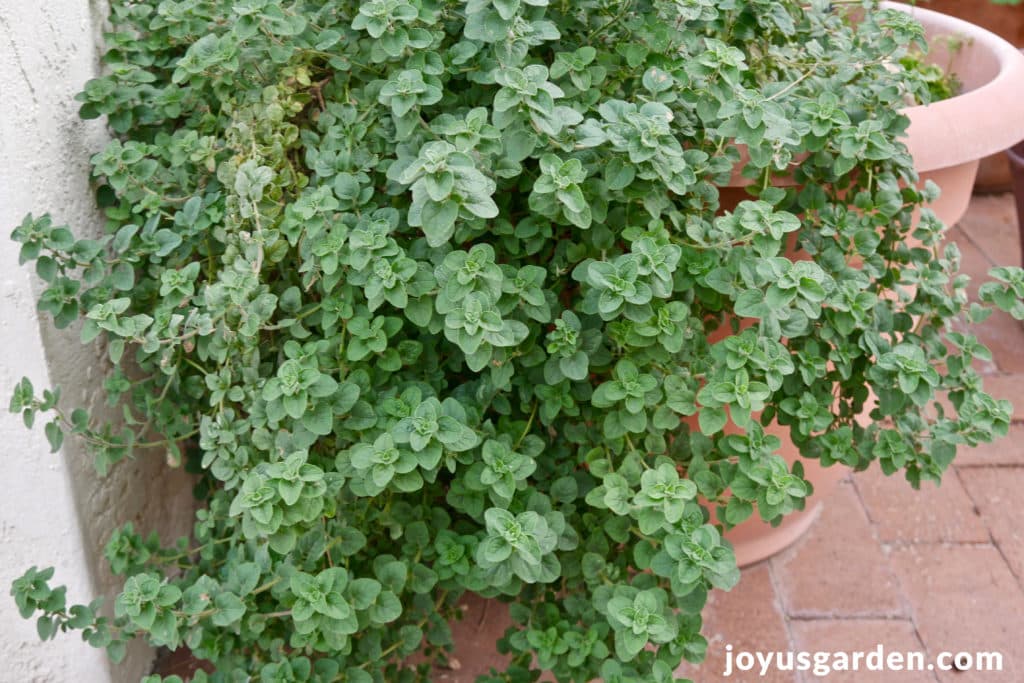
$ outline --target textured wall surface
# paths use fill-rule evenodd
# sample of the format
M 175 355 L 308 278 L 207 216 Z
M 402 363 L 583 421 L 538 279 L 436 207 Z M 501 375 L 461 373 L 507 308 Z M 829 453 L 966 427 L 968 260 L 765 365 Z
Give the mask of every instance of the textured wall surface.
M 98 69 L 97 46 L 102 8 L 89 0 L 0 0 L 0 307 L 0 441 L 3 445 L 4 487 L 0 507 L 0 683 L 93 683 L 137 681 L 150 665 L 152 652 L 141 646 L 133 647 L 126 662 L 110 671 L 104 655 L 85 645 L 76 634 L 58 635 L 56 642 L 39 643 L 33 622 L 21 620 L 8 593 L 10 581 L 31 565 L 56 566 L 55 584 L 67 584 L 69 601 L 87 602 L 97 595 L 114 596 L 118 584 L 107 568 L 101 550 L 112 529 L 131 519 L 139 529 L 160 531 L 169 545 L 172 534 L 187 530 L 191 519 L 190 484 L 182 474 L 165 466 L 162 453 L 147 453 L 114 468 L 107 478 L 96 477 L 89 456 L 70 439 L 60 453 L 50 454 L 40 424 L 31 432 L 5 410 L 12 386 L 26 374 L 38 389 L 60 384 L 65 408 L 103 405 L 99 389 L 108 366 L 101 347 L 79 345 L 77 329 L 54 331 L 48 319 L 38 320 L 34 305 L 41 286 L 30 266 L 17 266 L 18 246 L 7 237 L 26 213 L 51 213 L 57 223 L 67 223 L 78 236 L 96 235 L 103 229 L 90 191 L 88 158 L 102 147 L 107 136 L 101 122 L 80 122 L 73 96 Z

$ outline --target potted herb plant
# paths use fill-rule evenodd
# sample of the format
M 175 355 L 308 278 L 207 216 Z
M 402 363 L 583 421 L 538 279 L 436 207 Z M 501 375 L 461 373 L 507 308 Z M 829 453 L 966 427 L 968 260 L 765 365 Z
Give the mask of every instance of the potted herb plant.
M 925 205 L 943 224 L 954 225 L 967 209 L 983 157 L 999 153 L 1024 136 L 1024 101 L 1019 84 L 1024 82 L 1024 56 L 997 35 L 962 20 L 923 8 L 884 2 L 880 6 L 909 13 L 924 27 L 927 52 L 919 47 L 898 61 L 902 67 L 918 71 L 928 84 L 926 90 L 904 98 L 908 102 L 901 112 L 911 121 L 904 140 L 922 188 L 931 181 L 942 191 Z M 811 507 L 788 516 L 777 526 L 770 527 L 757 519 L 751 519 L 728 531 L 740 566 L 762 560 L 792 543 L 808 529 L 814 518 Z M 818 502 L 846 473 L 840 468 L 824 467 L 813 461 L 805 463 L 805 477 L 813 484 Z M 722 193 L 723 204 L 731 208 L 746 195 L 746 189 L 757 182 L 737 166 Z M 807 182 L 799 169 L 800 155 L 790 162 L 791 171 L 771 180 L 776 184 L 795 187 Z M 801 449 L 781 434 L 783 456 L 790 464 L 801 459 Z M 799 244 L 791 244 L 786 254 L 792 258 L 808 258 Z M 873 418 L 865 412 L 860 417 L 866 422 Z
M 61 327 L 80 320 L 83 342 L 104 341 L 115 366 L 106 387 L 128 416 L 127 427 L 101 425 L 23 380 L 10 408 L 45 423 L 55 450 L 68 432 L 92 446 L 99 468 L 165 449 L 200 474 L 193 536 L 166 542 L 127 526 L 114 534 L 104 553 L 125 584 L 108 615 L 96 603 L 69 605 L 48 570 L 30 569 L 11 589 L 22 615 L 36 617 L 42 638 L 73 629 L 118 660 L 130 638 L 190 651 L 210 666 L 193 681 L 429 681 L 431 663 L 445 659 L 460 596 L 473 594 L 510 603 L 507 671 L 484 673 L 483 681 L 532 681 L 540 668 L 562 681 L 665 682 L 683 659 L 700 661 L 706 647 L 699 618 L 709 590 L 731 588 L 739 578 L 733 547 L 721 532 L 754 516 L 775 523 L 804 508 L 811 491 L 802 462 L 900 472 L 913 483 L 939 479 L 958 448 L 1006 434 L 1011 406 L 986 395 L 971 362 L 988 351 L 953 321 L 978 321 L 994 306 L 1024 317 L 1024 271 L 997 268 L 979 306 L 968 306 L 955 245 L 942 246 L 944 226 L 924 204 L 935 199 L 902 141 L 910 121 L 892 102 L 927 97 L 926 79 L 897 65 L 910 46 L 926 47 L 924 29 L 907 13 L 865 2 L 862 18 L 824 0 L 637 0 L 633 2 L 518 0 L 227 1 L 113 1 L 107 76 L 89 82 L 81 96 L 84 117 L 106 116 L 116 138 L 92 159 L 107 230 L 99 239 L 80 239 L 47 217 L 28 217 L 13 233 L 47 285 L 39 304 Z M 722 193 L 739 166 L 750 196 L 723 210 Z M 802 457 L 787 463 L 782 439 Z

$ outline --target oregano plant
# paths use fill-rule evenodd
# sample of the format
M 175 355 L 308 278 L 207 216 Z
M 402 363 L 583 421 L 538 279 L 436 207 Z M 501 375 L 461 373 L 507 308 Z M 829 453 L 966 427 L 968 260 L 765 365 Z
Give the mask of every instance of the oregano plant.
M 107 425 L 23 379 L 10 404 L 29 426 L 40 419 L 55 451 L 67 434 L 84 441 L 102 473 L 128 457 L 161 457 L 196 474 L 197 513 L 189 538 L 161 539 L 129 524 L 113 533 L 104 555 L 125 584 L 106 613 L 98 602 L 71 605 L 49 570 L 29 569 L 11 589 L 23 617 L 35 617 L 42 638 L 73 629 L 118 661 L 131 639 L 190 651 L 212 668 L 193 681 L 423 682 L 451 648 L 457 600 L 468 592 L 510 603 L 513 624 L 500 644 L 511 665 L 480 678 L 486 683 L 534 681 L 544 669 L 562 682 L 666 683 L 683 659 L 699 663 L 706 649 L 699 617 L 710 589 L 730 589 L 740 577 L 726 530 L 753 516 L 777 524 L 813 493 L 800 465 L 784 461 L 773 423 L 784 427 L 805 458 L 904 475 L 913 484 L 939 480 L 957 450 L 1007 433 L 1011 406 L 984 393 L 973 363 L 990 355 L 969 329 L 997 307 L 1024 319 L 1024 271 L 1001 267 L 970 304 L 956 249 L 926 204 L 939 190 L 921 185 L 901 139 L 909 122 L 892 103 L 929 97 L 929 79 L 900 61 L 928 45 L 911 16 L 865 2 L 793 0 L 111 0 L 104 75 L 84 85 L 81 116 L 106 118 L 113 140 L 92 158 L 103 236 L 82 239 L 45 216 L 28 216 L 12 235 L 45 284 L 38 306 L 61 328 L 78 323 L 83 341 L 105 343 L 112 366 L 104 387 L 125 420 Z M 741 170 L 747 196 L 723 190 Z

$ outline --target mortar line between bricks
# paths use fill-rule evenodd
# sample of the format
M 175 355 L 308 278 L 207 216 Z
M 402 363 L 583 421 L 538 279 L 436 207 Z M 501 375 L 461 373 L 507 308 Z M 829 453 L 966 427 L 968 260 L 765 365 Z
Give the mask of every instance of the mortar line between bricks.
M 912 606 L 909 596 L 897 574 L 891 566 L 889 547 L 881 537 L 878 525 L 872 517 L 870 512 L 870 508 L 866 503 L 861 494 L 856 476 L 851 474 L 848 478 L 850 485 L 868 523 L 869 531 L 872 538 L 889 564 L 889 571 L 899 588 L 899 595 L 903 610 L 906 614 L 910 614 Z
M 902 615 L 890 613 L 866 614 L 847 615 L 823 613 L 819 614 L 811 613 L 802 613 L 790 617 L 791 621 L 801 622 L 844 621 L 880 621 L 899 622 L 901 621 L 910 622 L 911 618 L 907 615 Z
M 917 614 L 914 603 L 904 588 L 903 584 L 903 580 L 898 573 L 893 572 L 900 587 L 901 592 L 904 598 L 907 617 L 921 651 L 930 654 L 930 650 L 926 645 L 917 621 Z M 937 671 L 932 670 L 927 672 L 934 683 L 940 683 Z M 887 548 L 882 551 L 889 557 L 889 551 Z
M 881 618 L 895 622 L 899 621 L 908 622 L 913 631 L 914 636 L 923 653 L 927 651 L 916 620 L 916 611 L 913 603 L 900 575 L 891 567 L 891 560 L 890 545 L 882 541 L 877 523 L 872 518 L 869 507 L 864 500 L 855 476 L 851 476 L 850 480 L 855 494 L 868 520 L 871 534 L 886 560 L 890 562 L 890 571 L 899 589 L 899 595 L 904 613 L 902 617 L 897 618 L 887 615 Z M 931 670 L 927 676 L 935 683 L 939 683 L 938 674 Z
M 911 609 L 909 620 L 913 630 L 917 642 L 920 647 L 922 652 L 928 653 L 929 649 L 926 647 L 914 614 L 913 609 Z M 935 683 L 939 683 L 938 673 L 932 669 L 931 671 L 927 672 Z
M 861 492 L 857 481 L 857 477 L 850 475 L 849 480 L 853 487 L 854 493 L 873 531 L 876 529 L 877 523 L 873 518 L 869 507 L 866 503 Z M 876 541 L 879 540 L 876 535 Z
M 775 570 L 775 561 L 773 557 L 767 564 L 769 582 L 772 587 L 775 599 L 775 605 L 783 619 L 785 633 L 790 651 L 795 651 L 796 643 L 792 630 L 789 612 L 781 588 L 781 582 L 776 575 Z M 806 683 L 802 672 L 797 671 L 794 679 L 794 683 Z
M 900 606 L 904 611 L 899 612 L 895 611 L 830 611 L 826 609 L 802 610 L 789 616 L 794 621 L 818 621 L 833 620 L 840 621 L 851 620 L 856 621 L 877 620 L 896 621 L 907 618 L 907 604 Z
M 934 547 L 959 548 L 987 548 L 993 545 L 991 539 L 991 533 L 989 541 L 952 541 L 948 540 L 934 541 L 916 541 L 896 539 L 881 543 L 881 547 L 886 550 L 893 549 L 904 549 L 915 546 L 922 547 Z
M 1005 470 L 1018 469 L 1024 469 L 1024 464 L 1004 463 L 965 463 L 963 464 L 956 464 L 955 467 L 957 470 L 962 469 L 1001 469 Z
M 985 515 L 981 513 L 981 509 L 978 505 L 970 490 L 966 485 L 960 475 L 958 466 L 951 468 L 982 521 L 989 536 L 991 544 L 999 555 L 1010 573 L 1014 578 L 1017 583 L 1019 588 L 1024 592 L 1024 582 L 1021 577 L 1015 572 L 1012 564 L 1009 560 L 1004 551 L 992 532 L 990 527 L 986 520 Z
M 904 586 L 904 582 L 898 572 L 893 571 L 893 575 L 899 588 L 905 612 L 905 616 L 901 620 L 909 623 L 913 631 L 913 633 L 922 652 L 929 653 L 929 648 L 926 646 L 917 622 L 916 606 Z M 890 551 L 893 545 L 886 543 L 881 543 L 881 547 L 883 554 L 888 558 L 892 557 Z M 940 683 L 937 672 L 933 671 L 927 672 L 929 678 L 935 683 Z M 912 545 L 927 545 L 925 544 L 905 543 L 900 547 L 904 546 L 908 547 Z M 877 527 L 873 530 L 877 533 Z M 985 544 L 978 544 L 984 547 Z

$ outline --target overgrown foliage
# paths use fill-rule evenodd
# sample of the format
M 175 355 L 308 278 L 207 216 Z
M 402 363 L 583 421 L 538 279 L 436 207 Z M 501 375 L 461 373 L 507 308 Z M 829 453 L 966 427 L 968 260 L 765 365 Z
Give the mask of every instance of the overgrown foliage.
M 83 342 L 104 341 L 114 368 L 105 384 L 111 403 L 124 406 L 124 425 L 104 425 L 22 381 L 11 404 L 29 423 L 42 414 L 55 450 L 69 432 L 88 443 L 100 470 L 150 450 L 197 473 L 200 504 L 192 536 L 167 545 L 129 525 L 113 534 L 105 555 L 126 581 L 109 617 L 95 605 L 67 607 L 63 589 L 50 588 L 52 570 L 29 570 L 12 590 L 23 616 L 37 615 L 42 638 L 73 628 L 117 660 L 131 638 L 191 651 L 217 668 L 195 680 L 397 682 L 429 679 L 427 664 L 404 664 L 416 652 L 443 660 L 458 597 L 467 591 L 511 602 L 515 625 L 501 642 L 513 664 L 483 681 L 533 681 L 541 667 L 563 682 L 665 683 L 682 660 L 702 660 L 701 609 L 711 588 L 730 589 L 740 577 L 723 530 L 754 515 L 777 523 L 812 493 L 799 464 L 788 466 L 764 425 L 781 423 L 807 458 L 937 481 L 960 446 L 1006 433 L 1011 407 L 984 394 L 972 363 L 989 353 L 958 321 L 979 322 L 993 305 L 1024 318 L 1024 273 L 1006 268 L 981 290 L 986 305 L 969 305 L 956 246 L 942 246 L 943 226 L 922 205 L 937 189 L 920 189 L 901 138 L 908 122 L 890 103 L 929 92 L 922 75 L 894 67 L 912 46 L 925 50 L 922 29 L 906 14 L 873 6 L 859 24 L 850 19 L 852 4 L 810 0 L 113 0 L 105 74 L 81 93 L 83 117 L 106 117 L 116 138 L 92 159 L 107 230 L 99 239 L 79 239 L 47 218 L 28 217 L 13 234 L 47 286 L 39 305 L 61 328 L 80 320 Z M 750 184 L 746 200 L 726 204 L 719 193 L 739 167 Z

